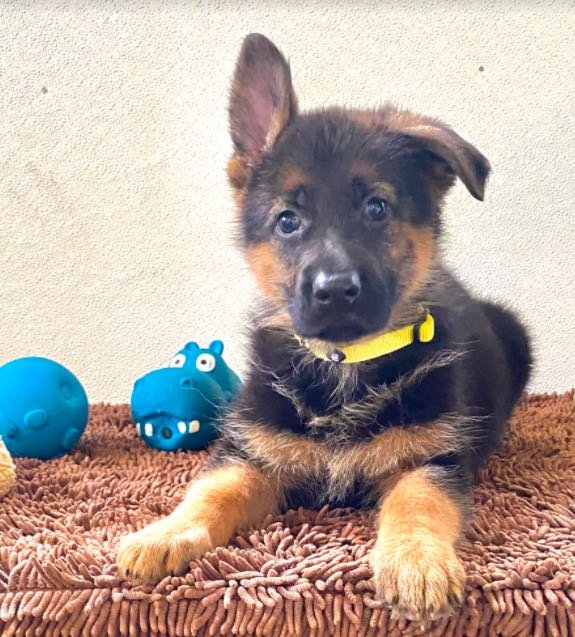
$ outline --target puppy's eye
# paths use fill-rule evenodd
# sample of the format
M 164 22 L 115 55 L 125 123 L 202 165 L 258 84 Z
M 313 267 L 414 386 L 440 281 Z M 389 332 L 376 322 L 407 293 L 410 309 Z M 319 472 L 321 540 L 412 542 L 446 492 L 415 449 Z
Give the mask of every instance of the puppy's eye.
M 366 214 L 369 219 L 376 222 L 384 220 L 387 217 L 389 208 L 387 203 L 384 199 L 377 197 L 372 197 L 367 201 L 366 208 Z
M 301 226 L 301 220 L 299 216 L 294 212 L 290 210 L 284 210 L 279 216 L 277 220 L 276 226 L 277 230 L 280 234 L 287 235 L 291 234 L 297 231 Z

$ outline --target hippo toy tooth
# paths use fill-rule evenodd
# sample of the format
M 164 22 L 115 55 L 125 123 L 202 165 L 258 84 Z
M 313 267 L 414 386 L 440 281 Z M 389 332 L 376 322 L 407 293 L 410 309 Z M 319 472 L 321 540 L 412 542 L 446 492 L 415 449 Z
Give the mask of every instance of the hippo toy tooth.
M 145 435 L 150 437 L 153 436 L 154 431 L 152 423 L 148 422 L 144 424 L 144 431 Z
M 196 420 L 191 421 L 189 424 L 189 432 L 192 433 L 197 433 L 200 429 L 200 421 L 196 419 Z
M 177 425 L 178 430 L 181 434 L 185 434 L 187 431 L 187 426 L 185 422 L 183 421 L 179 421 Z

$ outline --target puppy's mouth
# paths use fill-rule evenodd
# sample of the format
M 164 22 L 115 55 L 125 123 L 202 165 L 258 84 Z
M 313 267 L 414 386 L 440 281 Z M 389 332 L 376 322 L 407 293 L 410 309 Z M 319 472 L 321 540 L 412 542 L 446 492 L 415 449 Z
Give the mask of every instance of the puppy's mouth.
M 359 324 L 349 324 L 320 326 L 315 328 L 307 326 L 298 331 L 299 335 L 305 338 L 309 338 L 321 340 L 329 342 L 338 343 L 352 342 L 368 335 L 371 332 L 366 327 Z
M 301 315 L 295 308 L 290 308 L 290 313 L 295 331 L 301 338 L 314 339 L 336 344 L 352 343 L 384 330 L 389 318 L 389 311 L 374 312 L 373 316 L 366 318 L 353 314 L 336 317 L 336 316 L 321 320 L 314 320 Z

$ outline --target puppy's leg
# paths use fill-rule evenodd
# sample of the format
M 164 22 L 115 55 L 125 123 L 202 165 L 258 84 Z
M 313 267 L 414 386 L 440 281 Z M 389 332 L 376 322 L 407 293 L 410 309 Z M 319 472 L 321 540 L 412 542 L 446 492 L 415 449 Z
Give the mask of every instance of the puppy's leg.
M 138 581 L 154 582 L 171 573 L 181 573 L 186 569 L 190 560 L 197 558 L 214 547 L 227 544 L 233 532 L 240 527 L 255 524 L 277 509 L 278 498 L 277 481 L 267 477 L 248 463 L 237 463 L 209 470 L 192 484 L 183 502 L 168 516 L 123 539 L 119 545 L 117 561 L 120 573 L 124 577 L 129 575 Z
M 461 531 L 461 511 L 456 499 L 445 486 L 445 471 L 438 467 L 423 467 L 404 474 L 384 497 L 379 515 L 376 543 L 370 556 L 378 596 L 389 604 L 394 615 L 425 622 L 451 612 L 453 606 L 462 602 L 465 573 L 453 547 Z

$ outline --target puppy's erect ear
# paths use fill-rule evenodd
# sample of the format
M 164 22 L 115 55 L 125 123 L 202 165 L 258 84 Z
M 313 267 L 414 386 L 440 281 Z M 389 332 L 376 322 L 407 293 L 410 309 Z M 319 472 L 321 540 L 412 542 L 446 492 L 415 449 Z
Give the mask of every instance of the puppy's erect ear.
M 245 37 L 236 66 L 231 93 L 229 110 L 231 135 L 235 146 L 235 153 L 250 167 L 258 164 L 263 154 L 271 148 L 282 130 L 295 114 L 297 108 L 295 95 L 292 88 L 290 68 L 285 59 L 273 43 L 260 34 L 252 34 Z
M 453 184 L 453 175 L 457 175 L 472 195 L 479 200 L 484 200 L 485 185 L 490 171 L 490 165 L 488 161 L 477 149 L 440 121 L 432 118 L 413 114 L 407 111 L 398 111 L 392 110 L 386 112 L 385 119 L 388 127 L 395 132 L 406 135 L 417 141 L 417 145 L 438 160 L 432 168 L 432 176 L 437 182 L 437 186 L 440 191 L 445 191 Z M 444 170 L 440 169 L 443 163 Z

